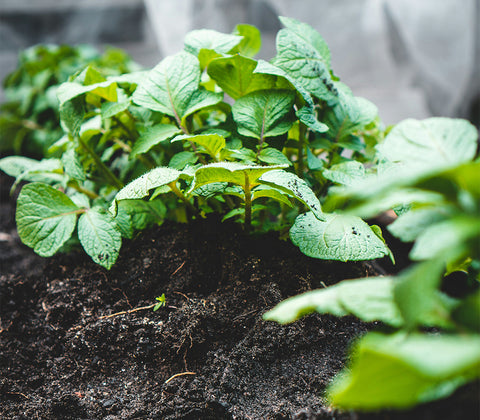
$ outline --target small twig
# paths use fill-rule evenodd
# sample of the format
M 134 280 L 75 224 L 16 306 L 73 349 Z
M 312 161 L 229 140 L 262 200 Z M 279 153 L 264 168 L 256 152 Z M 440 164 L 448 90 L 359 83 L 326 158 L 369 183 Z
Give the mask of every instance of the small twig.
M 172 376 L 163 383 L 166 384 L 167 384 L 174 379 L 181 376 L 190 375 L 196 375 L 196 373 L 194 372 L 181 372 L 183 373 L 178 373 Z
M 8 392 L 7 390 L 6 394 L 11 395 L 19 395 L 25 398 L 25 399 L 29 399 L 29 397 L 23 393 L 17 392 Z
M 170 275 L 172 276 L 176 274 L 185 264 L 186 261 L 185 261 Z M 177 291 L 176 293 L 178 293 Z
M 182 296 L 189 301 L 193 300 L 187 296 L 183 293 L 181 292 L 175 291 L 172 293 L 178 294 Z
M 107 315 L 102 316 L 97 319 L 101 320 L 106 319 L 122 315 L 130 314 L 138 311 L 151 309 L 157 304 L 153 304 L 147 306 L 135 308 L 130 310 L 125 311 L 121 311 L 113 314 Z

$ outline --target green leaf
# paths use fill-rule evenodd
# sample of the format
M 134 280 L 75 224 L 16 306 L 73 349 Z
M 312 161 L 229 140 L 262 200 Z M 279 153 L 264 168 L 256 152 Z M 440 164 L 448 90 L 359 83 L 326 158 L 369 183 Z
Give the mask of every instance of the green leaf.
M 96 263 L 108 269 L 110 269 L 116 261 L 118 256 L 121 245 L 121 235 L 118 229 L 115 221 L 111 215 L 104 210 L 99 208 L 92 208 L 83 213 L 79 218 L 78 227 L 78 236 L 81 244 L 86 252 L 92 259 Z
M 190 191 L 208 184 L 216 182 L 229 182 L 244 187 L 247 180 L 252 188 L 259 184 L 258 179 L 266 172 L 276 169 L 285 168 L 285 165 L 263 166 L 258 166 L 246 165 L 234 162 L 219 162 L 200 167 L 195 173 L 194 183 L 192 185 Z
M 82 98 L 75 98 L 60 105 L 59 112 L 60 110 L 60 117 L 62 125 L 66 128 L 66 131 L 70 132 L 74 136 L 78 135 L 85 116 L 85 107 L 84 102 Z
M 324 164 L 322 160 L 313 154 L 310 150 L 311 149 L 307 147 L 307 160 L 308 168 L 313 171 L 317 171 L 322 169 Z
M 328 169 L 325 169 L 322 173 L 325 178 L 335 183 L 349 186 L 355 184 L 359 179 L 363 179 L 365 175 L 365 169 L 362 163 L 355 161 L 349 161 L 341 163 L 332 166 Z
M 437 117 L 420 121 L 412 119 L 404 120 L 393 128 L 382 143 L 377 146 L 379 153 L 389 160 L 406 166 L 417 171 L 426 169 L 448 167 L 469 161 L 474 158 L 477 148 L 478 133 L 475 127 L 466 120 Z
M 393 297 L 394 278 L 385 277 L 375 277 L 363 279 L 346 280 L 327 288 L 311 291 L 288 299 L 280 303 L 271 310 L 264 314 L 263 319 L 278 322 L 282 324 L 293 322 L 304 316 L 314 312 L 323 314 L 327 313 L 337 316 L 353 315 L 366 322 L 381 321 L 389 325 L 397 327 L 404 323 Z
M 276 77 L 264 74 L 254 73 L 257 63 L 255 60 L 238 55 L 216 58 L 209 63 L 208 68 L 208 74 L 218 85 L 226 93 L 234 99 L 237 99 L 249 93 L 259 90 L 271 89 L 275 87 L 276 83 Z
M 325 124 L 318 121 L 314 108 L 311 106 L 307 105 L 298 110 L 296 113 L 297 118 L 304 124 L 312 130 L 316 132 L 321 133 L 328 131 L 329 127 Z
M 365 145 L 361 144 L 356 145 L 352 140 L 352 135 L 363 128 L 368 124 L 375 120 L 378 115 L 378 109 L 372 102 L 360 97 L 355 97 L 347 86 L 338 82 L 335 85 L 338 90 L 338 102 L 326 111 L 324 119 L 326 124 L 329 128 L 328 135 L 333 140 L 341 146 L 354 150 L 362 150 Z
M 194 30 L 186 34 L 184 41 L 185 50 L 194 55 L 198 55 L 202 49 L 213 50 L 218 53 L 227 53 L 240 44 L 243 38 L 242 36 L 221 33 L 217 31 L 208 29 L 200 29 L 198 30 Z
M 179 179 L 183 172 L 167 167 L 160 167 L 152 170 L 131 182 L 121 189 L 116 195 L 110 208 L 110 212 L 115 215 L 117 211 L 117 204 L 120 200 L 131 199 L 140 199 L 146 197 L 150 192 L 150 191 L 159 187 L 165 186 Z
M 263 184 L 269 185 L 281 190 L 296 198 L 308 207 L 318 219 L 325 220 L 324 214 L 322 212 L 320 202 L 314 193 L 305 181 L 292 173 L 281 170 L 277 170 L 266 173 L 261 176 L 259 181 Z
M 159 223 L 164 220 L 167 210 L 165 206 L 161 200 L 152 200 L 148 201 L 136 200 L 121 200 L 118 204 L 118 211 L 115 220 L 123 236 L 131 239 L 134 232 L 143 230 L 156 223 Z
M 330 399 L 334 406 L 346 409 L 363 410 L 378 410 L 382 408 L 406 408 L 451 394 L 455 389 L 480 375 L 480 338 L 476 335 L 442 335 L 410 334 L 405 336 L 401 334 L 391 335 L 369 333 L 357 343 L 353 352 L 353 359 L 349 366 L 337 377 L 327 391 Z
M 436 257 L 441 257 L 448 258 L 449 261 L 455 260 L 465 252 L 466 242 L 470 240 L 478 240 L 480 236 L 480 217 L 459 216 L 454 218 L 440 222 L 428 227 L 419 235 L 409 256 L 414 260 L 424 260 Z
M 130 101 L 128 100 L 124 100 L 126 101 L 118 102 L 106 102 L 102 104 L 101 109 L 101 116 L 103 120 L 105 120 L 114 116 L 122 112 L 127 110 L 130 105 Z
M 192 165 L 196 164 L 198 160 L 198 156 L 193 152 L 187 151 L 183 151 L 174 155 L 171 159 L 168 165 L 170 167 L 178 170 L 182 170 L 188 165 Z
M 175 55 L 167 57 L 148 73 L 148 77 L 137 87 L 132 98 L 135 103 L 148 109 L 166 114 L 175 118 L 179 126 L 183 124 L 184 118 L 200 109 L 216 104 L 222 100 L 222 94 L 207 91 L 200 87 L 200 69 L 198 59 L 193 55 L 186 52 L 181 52 Z
M 261 34 L 259 30 L 254 26 L 247 24 L 238 24 L 235 28 L 233 32 L 234 35 L 238 35 L 243 37 L 240 43 L 233 49 L 232 53 L 238 53 L 244 56 L 249 57 L 253 57 L 260 51 L 262 43 L 261 38 Z
M 275 188 L 271 187 L 267 185 L 258 185 L 254 190 L 252 196 L 252 201 L 262 198 L 271 198 L 284 204 L 290 207 L 293 207 L 293 205 L 286 194 L 282 192 Z
M 65 173 L 71 178 L 81 181 L 86 181 L 86 175 L 84 169 L 76 152 L 74 147 L 69 147 L 63 154 L 61 158 L 62 164 L 63 164 Z
M 139 154 L 148 152 L 151 148 L 160 143 L 171 138 L 177 134 L 181 132 L 178 127 L 172 124 L 158 124 L 151 127 L 147 128 L 135 142 L 133 146 L 132 151 L 130 154 L 130 158 L 133 158 Z
M 223 136 L 216 134 L 202 134 L 200 135 L 182 135 L 178 136 L 171 140 L 171 142 L 182 141 L 186 140 L 186 141 L 194 143 L 204 148 L 206 153 L 214 159 L 218 159 L 221 151 L 225 148 L 226 144 L 225 138 Z M 201 148 L 198 152 L 202 152 Z
M 453 208 L 445 206 L 437 206 L 435 207 L 422 207 L 411 210 L 401 215 L 392 223 L 387 227 L 390 233 L 404 242 L 413 242 L 426 228 L 451 216 Z
M 32 183 L 24 186 L 21 191 L 17 201 L 16 218 L 18 234 L 23 243 L 32 248 L 39 256 L 48 257 L 54 255 L 71 236 L 75 228 L 77 216 L 79 209 L 68 196 L 52 187 L 48 185 L 40 183 Z
M 292 33 L 301 38 L 307 44 L 313 47 L 321 56 L 325 62 L 328 68 L 330 68 L 330 51 L 328 45 L 318 32 L 309 25 L 307 24 L 291 18 L 281 16 L 279 19 L 282 24 Z
M 282 18 L 282 22 L 288 27 L 278 32 L 276 41 L 277 51 L 277 55 L 273 61 L 274 65 L 281 68 L 292 77 L 304 88 L 311 94 L 331 104 L 338 100 L 338 92 L 330 74 L 330 55 L 328 47 L 320 35 L 312 28 L 308 25 L 294 20 L 295 19 Z
M 418 325 L 425 326 L 434 326 L 451 327 L 448 303 L 442 296 L 438 290 L 443 275 L 444 267 L 443 261 L 431 260 L 414 266 L 402 272 L 398 277 L 398 281 L 396 285 L 394 293 L 396 302 L 405 321 L 407 328 L 413 328 Z
M 258 156 L 258 159 L 263 162 L 270 164 L 282 164 L 290 166 L 292 165 L 291 161 L 280 151 L 270 147 L 262 149 Z
M 310 257 L 331 260 L 350 261 L 367 260 L 381 258 L 389 253 L 388 248 L 363 220 L 354 216 L 335 214 L 321 214 L 324 221 L 320 220 L 310 211 L 297 217 L 293 226 L 290 231 L 290 236 L 293 243 L 300 248 L 301 252 Z
M 238 130 L 240 134 L 262 140 L 266 137 L 278 136 L 287 132 L 293 124 L 292 112 L 295 96 L 293 92 L 285 90 L 276 90 L 272 91 L 256 91 L 249 94 L 238 99 L 232 107 L 233 117 L 238 126 Z
M 15 182 L 11 188 L 11 194 L 15 190 L 17 186 L 21 181 L 40 182 L 50 184 L 62 184 L 66 181 L 65 177 L 62 173 L 62 164 L 60 160 L 55 158 L 47 159 L 43 159 L 39 161 L 21 156 L 8 156 L 0 160 L 0 170 L 2 170 L 9 175 L 16 178 Z
M 311 95 L 301 84 L 298 80 L 281 68 L 263 60 L 258 60 L 257 68 L 256 66 L 254 73 L 265 74 L 280 77 L 284 79 L 286 84 L 294 87 L 295 89 L 301 96 L 306 103 L 309 108 L 313 110 L 315 105 Z M 299 115 L 305 117 L 306 110 L 305 110 Z
M 117 102 L 117 94 L 116 92 L 117 86 L 116 81 L 108 80 L 98 83 L 90 84 L 85 86 L 76 82 L 66 82 L 60 85 L 57 91 L 57 95 L 60 106 L 61 106 L 75 98 L 76 98 L 87 93 L 95 94 L 111 102 Z

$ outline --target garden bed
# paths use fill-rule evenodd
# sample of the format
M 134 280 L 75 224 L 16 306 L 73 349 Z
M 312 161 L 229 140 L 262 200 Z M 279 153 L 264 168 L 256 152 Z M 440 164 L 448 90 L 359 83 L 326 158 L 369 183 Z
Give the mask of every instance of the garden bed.
M 322 390 L 344 364 L 346 351 L 352 339 L 368 330 L 369 326 L 351 317 L 337 318 L 315 314 L 288 326 L 262 321 L 262 314 L 285 298 L 305 291 L 330 285 L 343 279 L 375 275 L 379 270 L 369 263 L 351 263 L 327 262 L 306 257 L 288 242 L 279 240 L 277 235 L 246 236 L 236 224 L 222 224 L 213 218 L 186 225 L 167 223 L 125 244 L 118 262 L 110 271 L 101 268 L 83 254 L 61 255 L 48 260 L 38 257 L 20 243 L 15 233 L 13 208 L 8 198 L 8 180 L 2 177 L 1 216 L 0 337 L 0 410 L 3 419 L 144 419 L 151 418 L 174 419 L 355 419 L 372 418 L 473 419 L 478 417 L 477 385 L 465 386 L 449 399 L 418 407 L 414 411 L 365 414 L 332 411 L 322 397 Z M 167 305 L 154 312 L 150 309 L 131 310 L 152 305 L 163 292 Z

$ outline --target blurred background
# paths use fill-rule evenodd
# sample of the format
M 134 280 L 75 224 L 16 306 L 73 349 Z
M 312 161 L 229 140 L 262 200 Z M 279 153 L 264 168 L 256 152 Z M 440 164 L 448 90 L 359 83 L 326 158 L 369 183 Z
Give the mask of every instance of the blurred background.
M 253 24 L 261 30 L 263 43 L 259 58 L 270 60 L 275 54 L 275 35 L 281 27 L 277 16 L 289 16 L 310 24 L 322 35 L 330 46 L 334 71 L 353 91 L 355 95 L 367 97 L 378 106 L 382 120 L 387 124 L 393 124 L 405 118 L 425 118 L 431 116 L 465 117 L 480 126 L 480 0 L 207 0 L 0 0 L 0 78 L 2 79 L 16 67 L 18 54 L 22 49 L 41 43 L 91 44 L 100 48 L 109 45 L 124 49 L 143 67 L 150 68 L 166 56 L 177 52 L 182 48 L 184 35 L 192 29 L 207 28 L 230 33 L 239 22 Z M 0 102 L 5 99 L 2 92 Z

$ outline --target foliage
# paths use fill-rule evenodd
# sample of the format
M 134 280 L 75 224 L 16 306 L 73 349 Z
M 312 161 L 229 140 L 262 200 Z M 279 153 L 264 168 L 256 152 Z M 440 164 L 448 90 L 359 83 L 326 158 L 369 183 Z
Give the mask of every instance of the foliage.
M 67 80 L 69 76 L 82 69 L 89 64 L 100 70 L 105 76 L 119 74 L 132 71 L 138 68 L 123 51 L 109 47 L 102 55 L 92 47 L 85 45 L 74 47 L 66 45 L 38 45 L 25 50 L 20 54 L 17 69 L 5 78 L 3 86 L 7 100 L 1 107 L 0 122 L 0 131 L 2 135 L 0 146 L 0 153 L 12 153 L 35 157 L 42 157 L 48 154 L 48 148 L 62 136 L 62 130 L 59 123 L 58 101 L 56 94 L 59 85 Z
M 150 71 L 130 71 L 128 62 L 113 72 L 110 61 L 96 62 L 76 72 L 68 54 L 51 47 L 37 47 L 44 53 L 57 54 L 54 61 L 49 55 L 34 68 L 44 66 L 46 73 L 72 71 L 69 79 L 54 89 L 58 100 L 52 108 L 59 117 L 63 134 L 59 134 L 55 121 L 51 121 L 50 140 L 41 145 L 40 161 L 18 155 L 0 159 L 0 168 L 19 182 L 31 182 L 20 192 L 16 217 L 21 239 L 41 255 L 48 256 L 79 243 L 94 261 L 108 269 L 116 262 L 123 238 L 131 238 L 139 231 L 168 218 L 183 222 L 215 212 L 229 219 L 243 222 L 246 231 L 287 230 L 292 226 L 291 239 L 304 252 L 317 258 L 347 260 L 374 259 L 390 254 L 378 230 L 356 217 L 324 212 L 321 207 L 331 185 L 345 182 L 341 175 L 335 177 L 342 165 L 350 163 L 361 166 L 369 160 L 370 149 L 382 135 L 375 105 L 354 95 L 331 71 L 329 47 L 311 27 L 291 19 L 281 18 L 286 27 L 278 35 L 276 57 L 269 63 L 252 58 L 261 46 L 260 32 L 250 25 L 239 25 L 231 35 L 209 30 L 194 30 L 185 37 L 185 50 L 163 60 Z M 25 53 L 23 66 L 7 80 L 7 85 L 23 84 L 24 66 L 34 66 L 34 58 Z M 290 45 L 293 41 L 298 46 L 295 56 L 291 56 Z M 323 235 L 324 241 L 315 243 L 319 234 Z M 51 76 L 52 84 L 62 79 Z M 308 63 L 308 71 L 299 63 Z
M 359 174 L 355 182 L 339 189 L 329 196 L 330 205 L 344 203 L 344 217 L 370 217 L 393 207 L 399 216 L 388 228 L 393 235 L 406 242 L 414 242 L 410 255 L 413 265 L 395 277 L 381 277 L 344 281 L 334 286 L 288 299 L 264 315 L 266 319 L 287 323 L 311 312 L 330 313 L 339 316 L 352 314 L 366 321 L 380 321 L 392 328 L 389 333 L 369 333 L 357 341 L 352 349 L 350 366 L 338 375 L 328 390 L 329 399 L 335 406 L 365 410 L 387 407 L 403 408 L 449 395 L 461 385 L 480 376 L 480 161 L 477 155 L 478 133 L 467 121 L 442 118 L 431 118 L 424 121 L 406 120 L 395 126 L 377 147 L 377 172 L 368 176 Z M 462 273 L 466 281 L 463 287 L 456 285 L 454 294 L 445 287 L 449 279 Z M 434 332 L 425 329 L 434 327 Z
M 20 68 L 5 81 L 12 95 L 26 99 L 19 106 L 8 104 L 2 117 L 2 150 L 18 153 L 0 160 L 0 169 L 24 184 L 18 198 L 16 217 L 20 239 L 43 257 L 81 245 L 94 261 L 108 269 L 116 262 L 123 238 L 132 238 L 140 231 L 168 219 L 183 222 L 215 213 L 242 223 L 246 231 L 289 230 L 292 242 L 305 254 L 315 258 L 355 261 L 392 256 L 377 225 L 369 226 L 364 220 L 393 208 L 399 216 L 388 230 L 404 241 L 415 241 L 411 254 L 414 265 L 397 276 L 353 280 L 287 300 L 266 314 L 264 318 L 288 323 L 310 312 L 356 316 L 365 321 L 380 321 L 389 327 L 382 333 L 369 333 L 355 344 L 349 369 L 339 375 L 329 389 L 329 398 L 335 406 L 367 410 L 385 407 L 405 407 L 447 395 L 479 374 L 480 250 L 480 162 L 477 157 L 478 133 L 467 121 L 433 117 L 425 121 L 407 120 L 385 132 L 373 103 L 358 97 L 333 73 L 328 45 L 310 26 L 289 18 L 279 18 L 285 27 L 277 35 L 277 55 L 269 62 L 253 58 L 261 46 L 260 32 L 250 25 L 239 25 L 231 35 L 200 29 L 187 34 L 184 50 L 163 60 L 150 71 L 132 71 L 131 63 L 118 53 L 115 59 L 101 58 L 79 70 L 87 50 L 50 47 L 25 52 Z M 441 288 L 446 274 L 464 271 L 470 286 L 459 295 L 449 295 Z

